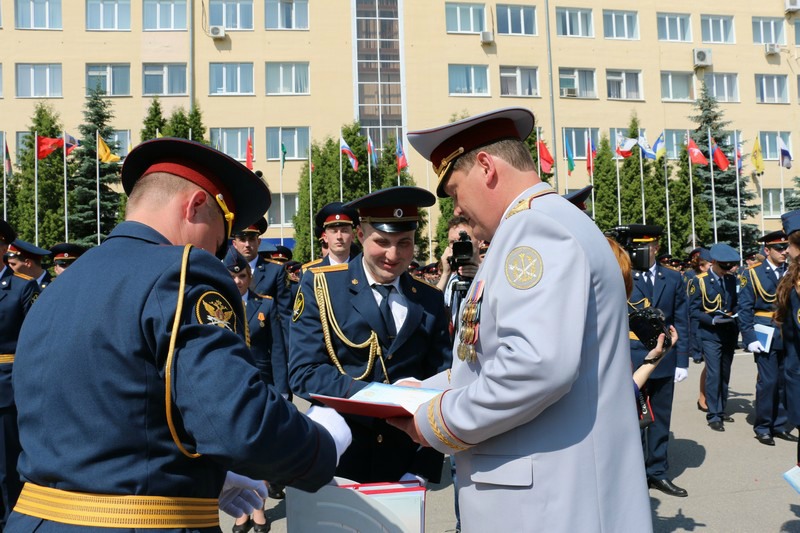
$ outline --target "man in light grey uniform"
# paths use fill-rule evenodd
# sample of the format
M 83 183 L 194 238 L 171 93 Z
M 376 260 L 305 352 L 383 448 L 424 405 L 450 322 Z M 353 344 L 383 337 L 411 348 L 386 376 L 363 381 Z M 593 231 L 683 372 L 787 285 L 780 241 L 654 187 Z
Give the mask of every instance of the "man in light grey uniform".
M 455 214 L 467 217 L 477 239 L 491 240 L 491 245 L 458 314 L 462 323 L 455 344 L 452 370 L 427 379 L 421 386 L 445 389 L 443 393 L 419 408 L 414 418 L 391 420 L 419 442 L 456 457 L 463 532 L 509 531 L 520 532 L 650 532 L 652 523 L 632 384 L 624 287 L 620 269 L 604 236 L 588 217 L 540 180 L 524 142 L 535 124 L 532 112 L 522 108 L 510 108 L 480 115 L 437 128 L 408 134 L 411 145 L 433 164 L 439 179 L 437 194 L 454 199 Z

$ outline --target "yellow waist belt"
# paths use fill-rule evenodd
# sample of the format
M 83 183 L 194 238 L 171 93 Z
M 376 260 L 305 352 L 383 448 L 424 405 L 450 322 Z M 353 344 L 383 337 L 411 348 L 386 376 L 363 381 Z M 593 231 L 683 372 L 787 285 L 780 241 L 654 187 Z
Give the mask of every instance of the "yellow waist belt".
M 15 354 L 0 354 L 0 364 L 10 364 L 14 362 Z
M 760 317 L 773 318 L 774 316 L 774 312 L 770 311 L 756 311 L 753 315 Z
M 19 513 L 55 522 L 80 526 L 116 528 L 196 528 L 219 527 L 218 502 L 217 498 L 202 498 L 147 496 L 115 496 L 73 492 L 25 483 L 14 510 Z

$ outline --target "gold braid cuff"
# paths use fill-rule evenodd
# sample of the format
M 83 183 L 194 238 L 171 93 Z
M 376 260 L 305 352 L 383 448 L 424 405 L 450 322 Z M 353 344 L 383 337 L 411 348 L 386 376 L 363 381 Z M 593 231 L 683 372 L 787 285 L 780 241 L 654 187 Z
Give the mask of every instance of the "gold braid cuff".
M 444 392 L 428 402 L 427 415 L 428 422 L 437 439 L 446 446 L 457 451 L 462 451 L 467 450 L 470 446 L 463 442 L 450 432 L 443 422 L 441 411 L 441 402 Z

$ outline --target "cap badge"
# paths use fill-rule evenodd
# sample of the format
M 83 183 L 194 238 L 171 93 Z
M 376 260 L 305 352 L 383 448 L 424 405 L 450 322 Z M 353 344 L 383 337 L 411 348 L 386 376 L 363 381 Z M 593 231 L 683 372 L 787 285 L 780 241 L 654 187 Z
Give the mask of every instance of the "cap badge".
M 394 210 L 394 217 L 396 218 L 402 218 L 404 213 L 402 209 L 398 208 Z
M 341 215 L 337 214 L 336 216 L 335 214 L 335 220 L 339 220 L 341 219 Z

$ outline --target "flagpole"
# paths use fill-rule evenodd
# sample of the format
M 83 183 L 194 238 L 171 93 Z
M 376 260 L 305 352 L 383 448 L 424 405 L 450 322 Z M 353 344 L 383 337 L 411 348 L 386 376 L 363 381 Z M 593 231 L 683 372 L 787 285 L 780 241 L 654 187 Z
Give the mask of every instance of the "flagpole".
M 343 137 L 342 131 L 340 128 L 340 141 L 339 158 L 340 190 L 340 201 L 343 201 L 343 178 L 342 159 L 342 155 L 341 140 Z
M 39 243 L 38 240 L 39 235 L 38 224 L 38 165 L 38 131 L 35 131 L 35 148 L 34 152 L 35 160 L 34 192 L 35 208 L 35 243 L 37 247 Z
M 696 237 L 695 218 L 694 201 L 693 178 L 693 164 L 691 159 L 691 155 L 688 150 L 688 146 L 690 135 L 688 128 L 686 131 L 686 145 L 689 171 L 690 197 L 691 222 L 692 232 L 692 249 L 696 248 Z
M 537 164 L 537 175 L 541 176 L 540 147 L 539 149 L 540 132 L 541 128 L 537 126 L 536 131 L 536 142 Z
M 639 157 L 640 175 L 640 187 L 641 191 L 642 211 L 642 223 L 646 224 L 645 197 L 644 185 L 643 164 L 643 147 L 639 146 L 640 149 L 638 153 Z M 636 130 L 638 134 L 637 145 L 639 140 L 641 137 L 641 129 Z
M 367 160 L 368 158 L 368 192 L 370 193 L 372 192 L 371 181 L 371 165 L 372 155 L 370 147 L 371 143 L 371 138 L 369 128 L 367 130 L 368 155 Z
M 188 140 L 193 140 L 192 137 L 192 128 L 189 128 L 188 134 L 189 136 Z
M 568 157 L 569 157 L 566 144 L 566 131 L 564 128 L 562 131 L 563 135 L 564 145 L 564 158 L 566 162 L 568 171 L 565 180 L 565 193 L 569 191 L 569 164 Z
M 710 173 L 711 185 L 712 207 L 714 238 L 714 243 L 718 243 L 717 222 L 716 210 L 715 189 L 714 168 L 713 155 L 713 151 L 710 126 L 707 130 L 708 137 L 709 157 Z
M 97 244 L 100 245 L 100 188 L 99 145 L 99 128 L 96 131 L 96 190 L 97 212 Z
M 312 141 L 311 130 L 309 126 L 308 166 L 309 192 L 309 211 L 310 233 L 310 256 L 311 260 L 315 259 L 316 236 L 314 230 L 313 194 L 312 175 Z
M 764 208 L 763 185 L 763 179 L 759 179 L 759 193 L 760 197 L 761 219 L 761 229 L 762 235 L 765 231 L 764 218 Z
M 283 181 L 283 169 L 285 161 L 285 156 L 283 152 L 284 147 L 282 139 L 282 127 L 279 128 L 280 155 L 279 186 L 280 210 L 280 218 L 281 222 L 280 227 L 280 240 L 282 247 L 284 244 L 284 227 L 285 223 L 284 216 L 284 204 Z
M 62 148 L 63 158 L 63 168 L 64 190 L 64 212 L 65 234 L 65 242 L 69 242 L 68 233 L 68 217 L 67 178 L 67 137 L 66 130 L 63 130 L 63 134 L 64 144 Z
M 780 184 L 781 192 L 780 196 L 781 214 L 785 213 L 785 205 L 784 198 L 785 194 L 784 185 L 784 173 L 783 171 L 784 167 L 782 163 L 782 155 L 779 147 L 779 154 L 778 163 L 780 171 Z
M 3 139 L 4 143 L 3 150 L 3 160 L 4 158 L 3 167 L 3 216 L 4 220 L 7 220 L 7 169 L 6 165 L 7 143 L 7 131 L 3 131 Z M 10 166 L 11 162 L 10 159 L 10 155 L 9 153 L 8 165 Z
M 396 141 L 401 147 L 402 145 L 399 135 L 399 129 L 400 128 L 396 127 Z M 400 169 L 398 164 L 397 167 L 397 185 L 400 186 Z M 396 158 L 398 157 L 396 153 Z
M 591 191 L 592 213 L 592 219 L 595 220 L 595 198 L 594 181 L 593 177 L 594 169 L 593 163 L 594 159 L 594 154 L 593 154 L 591 141 L 588 130 L 587 131 L 586 135 L 587 139 L 586 146 L 587 144 L 587 156 L 589 159 L 589 171 L 590 183 L 592 187 Z
M 664 162 L 664 168 L 666 211 L 667 237 L 668 239 L 668 253 L 672 254 L 671 233 L 670 201 L 669 198 L 669 182 L 668 175 L 667 154 L 665 150 L 663 158 Z M 663 144 L 662 144 L 666 149 L 666 136 L 663 130 L 661 135 Z M 655 157 L 658 157 L 657 152 Z
M 619 166 L 619 160 L 620 156 L 617 153 L 615 159 L 616 168 L 617 190 L 618 217 L 618 225 L 622 225 L 621 208 L 621 188 Z
M 432 221 L 430 215 L 430 208 L 428 211 L 428 229 L 429 251 L 429 263 L 433 262 L 432 237 Z M 430 165 L 425 165 L 426 169 L 426 187 L 430 192 L 430 177 L 429 173 L 430 169 Z
M 743 246 L 741 216 L 741 207 L 740 186 L 739 179 L 740 181 L 738 143 L 738 133 L 735 129 L 734 134 L 734 155 L 735 163 L 736 185 L 737 211 L 737 222 L 738 230 L 739 250 L 740 256 L 743 256 Z

